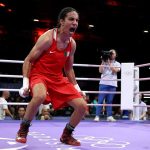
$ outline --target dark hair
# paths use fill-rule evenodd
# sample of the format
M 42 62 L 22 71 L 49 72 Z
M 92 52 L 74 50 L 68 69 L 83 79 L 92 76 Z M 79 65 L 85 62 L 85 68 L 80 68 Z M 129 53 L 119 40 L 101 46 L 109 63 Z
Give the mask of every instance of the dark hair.
M 74 11 L 78 13 L 77 10 L 71 7 L 67 7 L 63 8 L 60 12 L 58 16 L 57 25 L 58 29 L 60 26 L 60 19 L 65 19 L 65 18 L 69 12 L 70 12 Z

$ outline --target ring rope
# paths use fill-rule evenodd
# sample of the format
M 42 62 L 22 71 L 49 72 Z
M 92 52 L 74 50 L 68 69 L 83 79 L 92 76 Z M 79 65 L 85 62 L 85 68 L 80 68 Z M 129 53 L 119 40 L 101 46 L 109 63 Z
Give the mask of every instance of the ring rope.
M 76 77 L 76 80 L 81 80 L 94 81 L 98 81 L 102 80 L 109 81 L 121 81 L 121 79 L 106 79 L 92 78 L 82 78 Z M 10 75 L 0 74 L 0 77 L 15 78 L 23 78 L 23 76 L 21 75 Z M 143 81 L 150 80 L 150 77 L 146 77 L 148 78 L 144 78 L 134 79 L 134 81 Z
M 144 64 L 136 65 L 136 67 L 141 67 L 150 66 L 150 63 L 148 63 Z
M 89 93 L 93 94 L 91 93 L 96 94 L 102 93 L 103 94 L 109 93 L 108 94 L 110 93 L 115 94 L 121 94 L 121 92 L 119 91 L 114 91 L 116 92 L 112 91 L 83 91 L 83 92 L 91 94 Z
M 142 94 L 140 93 L 145 94 L 150 94 L 150 91 L 142 91 L 138 92 L 134 92 L 134 94 Z
M 95 81 L 105 80 L 106 81 L 121 81 L 121 79 L 115 79 L 117 80 L 111 79 L 106 79 L 92 78 L 82 78 L 76 77 L 76 80 L 82 80 Z M 23 78 L 23 76 L 21 75 L 10 75 L 0 74 L 0 77 L 15 78 Z
M 14 78 L 23 78 L 23 76 L 21 75 L 10 75 L 0 74 L 0 78 L 1 77 Z
M 117 106 L 119 107 L 120 106 L 122 105 L 118 104 L 87 104 L 87 106 L 105 106 L 103 107 L 108 106 L 115 106 L 113 107 Z M 22 105 L 20 106 L 24 105 L 28 105 L 30 103 L 18 103 L 12 102 L 8 102 L 7 105 Z M 135 104 L 133 104 L 133 107 L 150 107 L 150 105 L 144 106 L 139 105 Z M 1 103 L 2 105 L 6 105 L 6 103 Z M 52 103 L 48 104 L 50 106 L 53 104 L 50 104 Z
M 102 93 L 103 94 L 107 93 L 110 94 L 108 93 L 117 94 L 121 94 L 121 92 L 119 91 L 114 91 L 116 92 L 110 91 L 82 91 L 86 93 L 90 93 L 93 94 L 91 93 L 96 94 Z M 17 92 L 20 90 L 18 89 L 10 89 L 0 88 L 0 91 L 6 91 Z M 143 91 L 139 92 L 134 92 L 134 94 L 140 94 L 141 93 L 146 94 L 150 94 L 150 91 Z
M 134 81 L 143 81 L 150 80 L 150 77 L 146 77 L 148 78 L 144 78 L 134 79 Z
M 146 96 L 150 96 L 150 94 L 143 94 Z
M 21 64 L 25 61 L 15 60 L 10 60 L 0 59 L 0 62 L 5 63 L 19 63 Z M 73 64 L 73 66 L 87 67 L 99 67 L 99 65 L 89 64 Z M 135 65 L 135 67 L 141 67 L 150 66 L 150 63 L 146 63 L 146 64 Z
M 3 63 L 18 63 L 23 64 L 24 61 L 16 60 L 10 60 L 0 59 L 0 62 Z M 99 67 L 99 65 L 87 64 L 73 64 L 74 66 L 85 67 Z
M 23 64 L 24 61 L 16 60 L 10 60 L 0 59 L 0 62 L 3 63 L 16 63 Z
M 89 93 L 94 93 L 92 94 L 97 93 L 108 93 L 121 94 L 121 92 L 115 92 L 111 91 L 113 92 L 107 91 L 84 91 L 82 92 Z M 18 92 L 20 90 L 18 89 L 10 89 L 0 88 L 0 91 L 5 91 Z
M 18 92 L 20 90 L 18 89 L 8 89 L 0 88 L 0 91 L 7 91 L 14 92 Z

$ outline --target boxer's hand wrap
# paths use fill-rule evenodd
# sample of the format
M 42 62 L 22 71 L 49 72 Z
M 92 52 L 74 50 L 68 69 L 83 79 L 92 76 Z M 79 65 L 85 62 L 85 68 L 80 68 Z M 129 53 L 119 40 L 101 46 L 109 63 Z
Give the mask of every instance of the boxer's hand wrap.
M 29 78 L 25 77 L 23 77 L 23 84 L 22 88 L 19 89 L 19 95 L 24 98 L 28 96 L 28 94 L 26 94 L 29 89 Z
M 83 95 L 83 97 L 86 97 L 86 93 L 82 91 L 81 90 L 78 84 L 75 84 L 74 86 L 77 91 Z
M 78 84 L 75 84 L 74 86 L 77 91 L 80 92 L 81 92 L 81 90 Z

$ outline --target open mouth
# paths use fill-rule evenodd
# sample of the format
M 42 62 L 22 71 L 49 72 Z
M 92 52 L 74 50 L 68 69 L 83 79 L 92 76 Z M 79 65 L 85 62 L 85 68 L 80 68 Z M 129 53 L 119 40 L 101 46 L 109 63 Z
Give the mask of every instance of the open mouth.
M 70 30 L 69 28 L 70 32 L 75 32 L 75 28 L 70 28 Z

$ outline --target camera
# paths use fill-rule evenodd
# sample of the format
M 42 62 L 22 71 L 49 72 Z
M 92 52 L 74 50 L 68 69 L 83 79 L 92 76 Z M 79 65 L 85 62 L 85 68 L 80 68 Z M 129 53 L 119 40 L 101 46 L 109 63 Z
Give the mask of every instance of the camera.
M 104 61 L 108 61 L 106 60 L 111 59 L 112 53 L 113 52 L 107 51 L 102 51 L 101 59 Z

